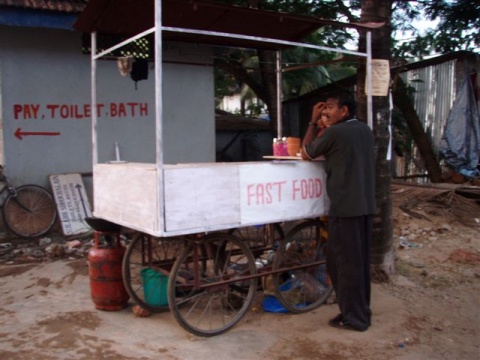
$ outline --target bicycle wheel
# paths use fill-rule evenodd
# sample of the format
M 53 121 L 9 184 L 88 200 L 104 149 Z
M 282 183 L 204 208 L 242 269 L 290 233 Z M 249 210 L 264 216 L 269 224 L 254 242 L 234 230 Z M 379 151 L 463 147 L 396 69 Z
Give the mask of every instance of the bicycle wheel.
M 14 233 L 23 237 L 33 237 L 40 236 L 48 232 L 52 227 L 57 217 L 56 206 L 53 198 L 47 190 L 37 185 L 25 185 L 16 189 L 16 196 L 9 195 L 6 199 L 3 208 L 4 221 L 7 227 Z
M 168 311 L 167 294 L 168 275 L 170 272 L 177 257 L 181 254 L 185 247 L 186 239 L 182 237 L 168 238 L 157 238 L 141 233 L 136 233 L 127 249 L 123 259 L 122 267 L 123 279 L 125 287 L 133 301 L 138 305 L 152 312 L 157 312 Z
M 248 310 L 253 300 L 257 284 L 255 261 L 251 252 L 245 243 L 233 235 L 224 233 L 212 233 L 197 241 L 191 242 L 174 265 L 168 286 L 168 300 L 170 309 L 178 323 L 186 330 L 198 336 L 211 336 L 221 334 L 235 325 Z
M 314 220 L 302 223 L 293 228 L 282 242 L 274 262 L 274 270 L 286 269 L 274 275 L 273 280 L 276 296 L 283 306 L 288 310 L 295 313 L 302 313 L 317 308 L 325 302 L 332 292 L 333 288 L 327 274 L 326 263 L 326 244 L 328 235 L 326 225 L 319 221 Z

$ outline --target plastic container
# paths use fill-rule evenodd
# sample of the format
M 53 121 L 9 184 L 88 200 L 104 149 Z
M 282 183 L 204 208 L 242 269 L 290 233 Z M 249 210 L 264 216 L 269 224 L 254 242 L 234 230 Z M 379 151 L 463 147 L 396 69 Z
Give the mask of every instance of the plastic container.
M 287 151 L 289 156 L 296 156 L 300 151 L 301 146 L 301 142 L 300 138 L 294 137 L 288 137 L 287 140 Z
M 276 156 L 280 156 L 281 149 L 280 148 L 280 143 L 278 139 L 274 138 L 273 141 L 273 155 Z
M 283 137 L 281 143 L 281 156 L 288 156 L 288 147 L 287 138 L 285 137 Z
M 168 305 L 167 289 L 168 281 L 168 277 L 150 268 L 144 268 L 141 272 L 145 302 L 152 306 L 163 306 Z

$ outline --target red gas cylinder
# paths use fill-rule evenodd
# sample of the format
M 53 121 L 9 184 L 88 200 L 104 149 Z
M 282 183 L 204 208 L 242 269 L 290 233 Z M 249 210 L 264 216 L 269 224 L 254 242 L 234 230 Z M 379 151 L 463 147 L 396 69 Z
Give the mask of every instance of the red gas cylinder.
M 117 311 L 127 307 L 129 296 L 123 284 L 122 267 L 122 262 L 125 250 L 120 241 L 120 237 L 118 233 L 109 233 L 94 231 L 94 247 L 89 251 L 88 255 L 91 297 L 97 309 L 109 311 Z M 105 245 L 99 245 L 102 238 L 107 241 Z

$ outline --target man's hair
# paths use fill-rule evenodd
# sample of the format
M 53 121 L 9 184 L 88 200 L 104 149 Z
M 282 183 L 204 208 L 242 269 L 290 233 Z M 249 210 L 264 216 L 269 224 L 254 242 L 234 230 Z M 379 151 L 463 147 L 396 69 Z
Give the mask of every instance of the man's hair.
M 328 95 L 328 98 L 336 99 L 338 101 L 338 105 L 339 107 L 346 106 L 348 109 L 350 118 L 351 117 L 355 117 L 355 111 L 356 111 L 354 98 L 351 92 L 344 90 L 338 90 Z

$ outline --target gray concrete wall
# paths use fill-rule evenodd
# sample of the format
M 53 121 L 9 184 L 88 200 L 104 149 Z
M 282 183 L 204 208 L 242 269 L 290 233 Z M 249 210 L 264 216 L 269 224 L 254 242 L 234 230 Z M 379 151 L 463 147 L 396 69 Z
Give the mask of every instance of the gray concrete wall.
M 0 27 L 0 126 L 3 136 L 2 158 L 7 174 L 15 185 L 30 183 L 48 186 L 48 174 L 78 172 L 91 172 L 92 168 L 90 101 L 90 57 L 81 53 L 81 37 L 79 33 L 60 30 Z M 169 62 L 163 65 L 164 118 L 164 163 L 197 162 L 215 162 L 215 127 L 214 120 L 213 71 L 209 47 L 200 47 L 187 44 L 165 44 L 164 58 Z M 115 142 L 119 143 L 121 159 L 134 162 L 155 162 L 155 96 L 154 63 L 150 64 L 148 80 L 138 82 L 138 90 L 130 77 L 121 77 L 115 61 L 100 60 L 98 64 L 98 79 L 97 88 L 99 108 L 98 136 L 99 142 L 99 163 L 115 159 Z

